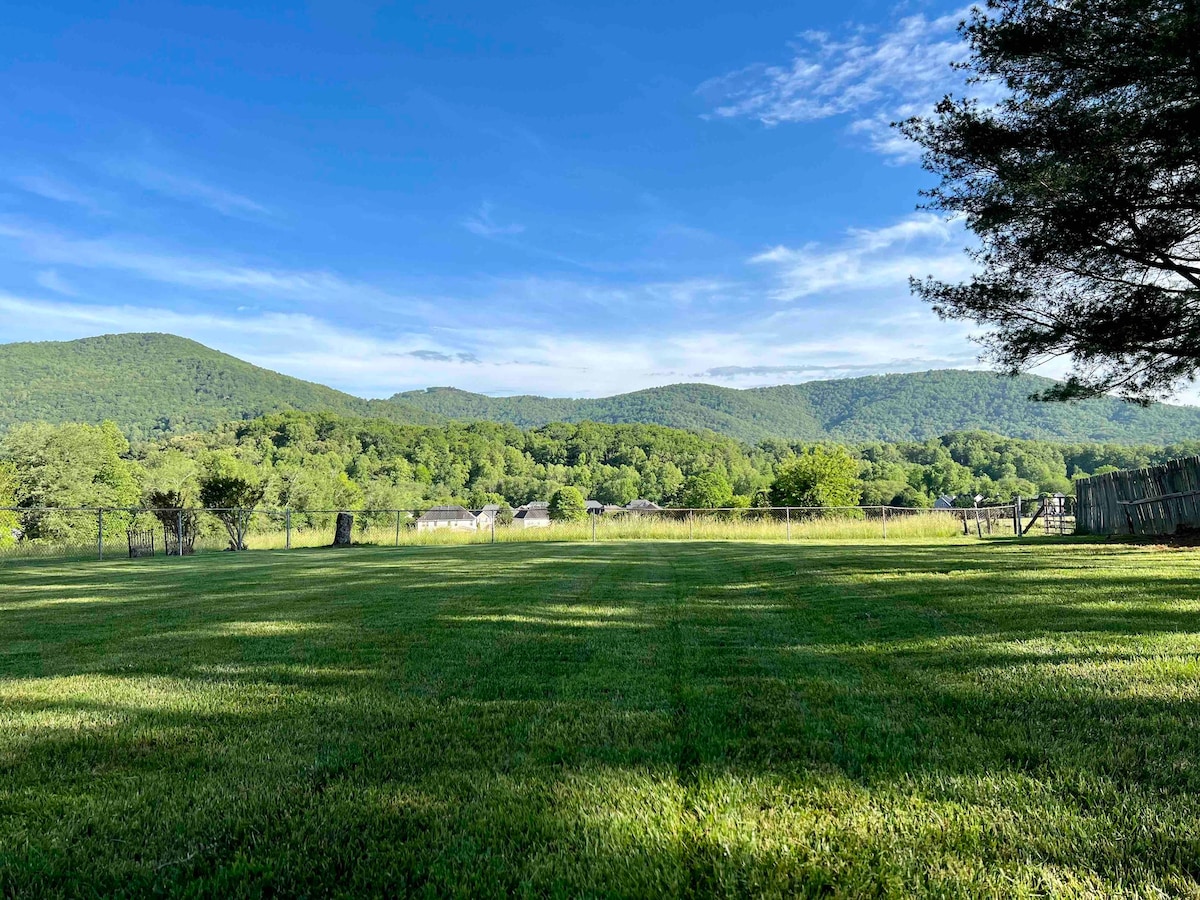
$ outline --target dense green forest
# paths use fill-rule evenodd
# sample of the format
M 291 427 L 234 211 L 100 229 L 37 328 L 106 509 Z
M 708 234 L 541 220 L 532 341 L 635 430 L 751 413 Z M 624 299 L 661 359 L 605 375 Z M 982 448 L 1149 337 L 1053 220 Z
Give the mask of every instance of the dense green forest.
M 397 394 L 392 399 L 450 419 L 500 421 L 531 428 L 557 421 L 646 422 L 680 428 L 707 429 L 752 443 L 775 437 L 814 441 L 922 440 L 955 431 L 986 430 L 1015 437 L 1062 441 L 1166 442 L 1200 438 L 1200 408 L 1164 405 L 1143 408 L 1112 399 L 1097 399 L 1074 404 L 1039 403 L 1028 398 L 1055 382 L 1034 376 L 1003 378 L 991 373 L 945 370 L 910 374 L 897 374 L 738 390 L 703 384 L 679 384 L 594 400 L 574 400 L 525 396 L 494 398 L 449 388 L 434 388 Z
M 174 493 L 186 504 L 197 504 L 205 472 L 235 473 L 261 488 L 261 505 L 297 509 L 424 508 L 436 502 L 458 502 L 474 508 L 490 502 L 520 503 L 549 499 L 561 486 L 576 486 L 584 496 L 622 505 L 639 496 L 669 506 L 712 496 L 712 505 L 758 505 L 780 495 L 776 475 L 787 468 L 794 482 L 801 458 L 827 461 L 848 451 L 828 446 L 777 440 L 748 445 L 726 437 L 649 425 L 559 424 L 525 430 L 497 423 L 455 423 L 439 426 L 406 425 L 382 419 L 322 413 L 285 412 L 227 424 L 212 430 L 130 445 L 116 426 L 28 424 L 12 428 L 0 441 L 0 506 L 133 506 L 155 493 Z M 920 442 L 866 442 L 848 447 L 852 494 L 864 504 L 929 505 L 939 494 L 982 495 L 995 502 L 1052 491 L 1070 492 L 1073 477 L 1200 452 L 1200 442 L 1163 447 L 1110 444 L 1062 444 L 1007 438 L 984 432 L 957 432 Z
M 116 423 L 132 441 L 213 428 L 229 420 L 249 420 L 271 412 L 297 410 L 383 418 L 399 423 L 434 425 L 450 420 L 503 422 L 530 429 L 558 422 L 592 421 L 615 424 L 653 424 L 710 431 L 753 444 L 769 439 L 856 442 L 879 440 L 921 441 L 956 431 L 983 430 L 1029 439 L 1162 444 L 1200 438 L 1200 408 L 1162 405 L 1144 408 L 1104 399 L 1069 405 L 1031 402 L 1027 396 L 1053 383 L 1033 376 L 1007 380 L 981 372 L 938 371 L 737 390 L 702 384 L 679 384 L 594 400 L 529 397 L 494 398 L 443 387 L 403 393 L 388 400 L 366 400 L 322 386 L 271 372 L 181 338 L 158 334 L 125 334 L 69 342 L 0 344 L 0 433 L 21 421 Z
M 377 404 L 322 386 L 263 369 L 186 339 L 164 334 L 119 334 L 74 341 L 0 344 L 0 432 L 20 422 L 118 422 L 131 440 L 211 428 L 230 420 L 251 418 L 274 411 L 291 409 L 324 410 L 346 414 L 382 416 L 408 422 L 432 424 L 440 418 L 420 408 L 387 402 Z

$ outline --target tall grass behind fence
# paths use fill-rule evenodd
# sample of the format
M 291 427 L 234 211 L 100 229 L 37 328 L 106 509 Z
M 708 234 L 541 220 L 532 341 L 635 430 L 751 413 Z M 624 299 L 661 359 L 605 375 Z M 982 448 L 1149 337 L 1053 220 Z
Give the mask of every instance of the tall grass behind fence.
M 942 538 L 1014 534 L 1013 506 L 974 509 L 933 510 L 890 507 L 790 508 L 703 510 L 668 509 L 589 516 L 581 521 L 551 523 L 535 527 L 482 521 L 467 528 L 419 526 L 420 510 L 354 510 L 353 543 L 392 546 L 537 541 L 692 540 L 880 540 L 890 538 Z M 230 549 L 233 543 L 221 510 L 1 509 L 0 514 L 0 559 L 51 558 L 117 558 L 137 555 L 217 552 Z M 246 510 L 244 542 L 246 550 L 275 550 L 323 547 L 332 545 L 338 511 Z

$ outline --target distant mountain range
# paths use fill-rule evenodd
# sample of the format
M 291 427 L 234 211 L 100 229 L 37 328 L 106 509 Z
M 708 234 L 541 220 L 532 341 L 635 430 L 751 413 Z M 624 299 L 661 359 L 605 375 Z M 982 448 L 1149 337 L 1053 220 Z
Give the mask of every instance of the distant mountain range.
M 1002 377 L 987 372 L 940 370 L 909 374 L 894 374 L 735 390 L 706 384 L 678 384 L 599 399 L 579 400 L 522 396 L 495 398 L 450 388 L 436 388 L 398 393 L 391 399 L 450 419 L 510 422 L 523 426 L 536 426 L 555 421 L 644 422 L 691 429 L 708 429 L 750 442 L 776 437 L 811 440 L 827 438 L 850 442 L 873 440 L 920 440 L 960 430 L 982 429 L 1013 437 L 1066 441 L 1166 443 L 1200 437 L 1200 408 L 1162 404 L 1144 408 L 1107 398 L 1072 404 L 1040 403 L 1027 398 L 1055 382 L 1038 376 Z
M 365 400 L 324 386 L 266 370 L 184 338 L 163 334 L 120 334 L 63 342 L 0 344 L 0 431 L 24 421 L 115 421 L 135 439 L 209 428 L 219 423 L 289 409 L 382 417 L 413 424 L 436 424 L 451 420 L 488 420 L 532 427 L 558 421 L 656 424 L 689 429 L 707 429 L 749 442 L 772 438 L 845 441 L 926 439 L 957 430 L 984 429 L 1009 436 L 1050 440 L 1161 443 L 1200 438 L 1200 407 L 1162 405 L 1142 408 L 1105 398 L 1071 405 L 1036 403 L 1027 397 L 1053 382 L 1029 375 L 1007 380 L 988 373 L 952 370 L 876 376 L 739 390 L 704 384 L 678 384 L 599 399 L 567 399 L 526 396 L 496 398 L 446 387 L 399 393 L 386 400 Z

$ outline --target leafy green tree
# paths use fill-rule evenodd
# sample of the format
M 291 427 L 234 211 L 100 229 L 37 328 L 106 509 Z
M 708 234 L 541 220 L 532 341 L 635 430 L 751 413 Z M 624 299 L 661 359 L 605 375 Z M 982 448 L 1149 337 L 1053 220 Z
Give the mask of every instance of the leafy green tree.
M 637 478 L 632 476 L 625 475 L 608 479 L 596 485 L 593 491 L 593 497 L 601 503 L 623 506 L 637 498 L 639 485 Z
M 0 444 L 0 458 L 9 461 L 16 470 L 17 480 L 16 501 L 20 506 L 99 507 L 136 506 L 139 498 L 140 469 L 126 457 L 131 447 L 114 424 L 106 423 L 98 426 L 72 424 L 56 426 L 43 424 L 20 425 L 8 433 Z
M 718 472 L 708 472 L 691 476 L 685 483 L 681 497 L 681 505 L 686 508 L 724 508 L 732 505 L 733 489 L 728 479 Z
M 579 521 L 586 518 L 586 510 L 585 499 L 580 491 L 572 486 L 565 486 L 555 491 L 549 502 L 549 515 L 552 520 L 561 521 Z
M 970 54 L 967 66 L 976 83 L 1004 85 L 1007 99 L 997 104 L 945 98 L 931 117 L 909 120 L 900 128 L 925 148 L 925 165 L 942 179 L 929 194 L 931 207 L 964 220 L 980 241 L 972 256 L 980 272 L 964 283 L 914 282 L 914 288 L 944 317 L 974 321 L 991 329 L 987 344 L 993 359 L 1013 374 L 1050 357 L 1071 357 L 1075 371 L 1064 384 L 1041 392 L 1046 399 L 1093 397 L 1112 391 L 1139 403 L 1162 397 L 1200 371 L 1200 118 L 1196 114 L 1200 4 L 1175 0 L 988 0 L 986 9 L 975 8 L 962 29 Z
M 857 505 L 862 493 L 862 484 L 858 477 L 859 462 L 845 447 L 814 446 L 783 462 L 779 467 L 769 495 L 772 505 L 779 506 L 835 507 Z
M 0 548 L 11 546 L 16 543 L 16 535 L 21 532 L 18 515 L 10 511 L 4 511 L 4 507 L 13 507 L 16 502 L 17 476 L 15 467 L 9 462 L 0 461 Z
M 244 539 L 253 516 L 254 509 L 261 501 L 266 488 L 265 480 L 257 470 L 227 454 L 214 454 L 200 480 L 200 500 L 204 506 L 213 510 L 213 514 L 225 527 L 230 539 L 230 548 L 234 550 L 246 550 Z
M 10 462 L 0 461 L 0 508 L 14 506 L 16 502 L 16 495 L 18 480 L 16 467 Z

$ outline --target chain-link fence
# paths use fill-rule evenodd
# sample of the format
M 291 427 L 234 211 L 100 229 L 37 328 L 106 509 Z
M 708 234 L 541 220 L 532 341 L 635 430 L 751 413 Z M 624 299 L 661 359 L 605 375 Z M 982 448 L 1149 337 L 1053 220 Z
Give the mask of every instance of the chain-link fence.
M 826 508 L 796 507 L 697 509 L 641 507 L 598 510 L 572 521 L 556 521 L 543 503 L 526 508 L 468 510 L 462 507 L 390 510 L 353 510 L 352 543 L 387 546 L 527 541 L 678 540 L 847 540 L 1012 535 L 1022 530 L 1036 510 L 1026 504 L 959 509 L 923 509 L 883 506 Z M 229 550 L 276 550 L 333 546 L 339 510 L 245 509 L 184 509 L 0 508 L 0 560 L 39 558 L 133 558 L 158 555 L 180 556 Z M 1067 528 L 1065 514 L 1051 517 L 1042 509 L 1043 529 L 1059 533 Z

